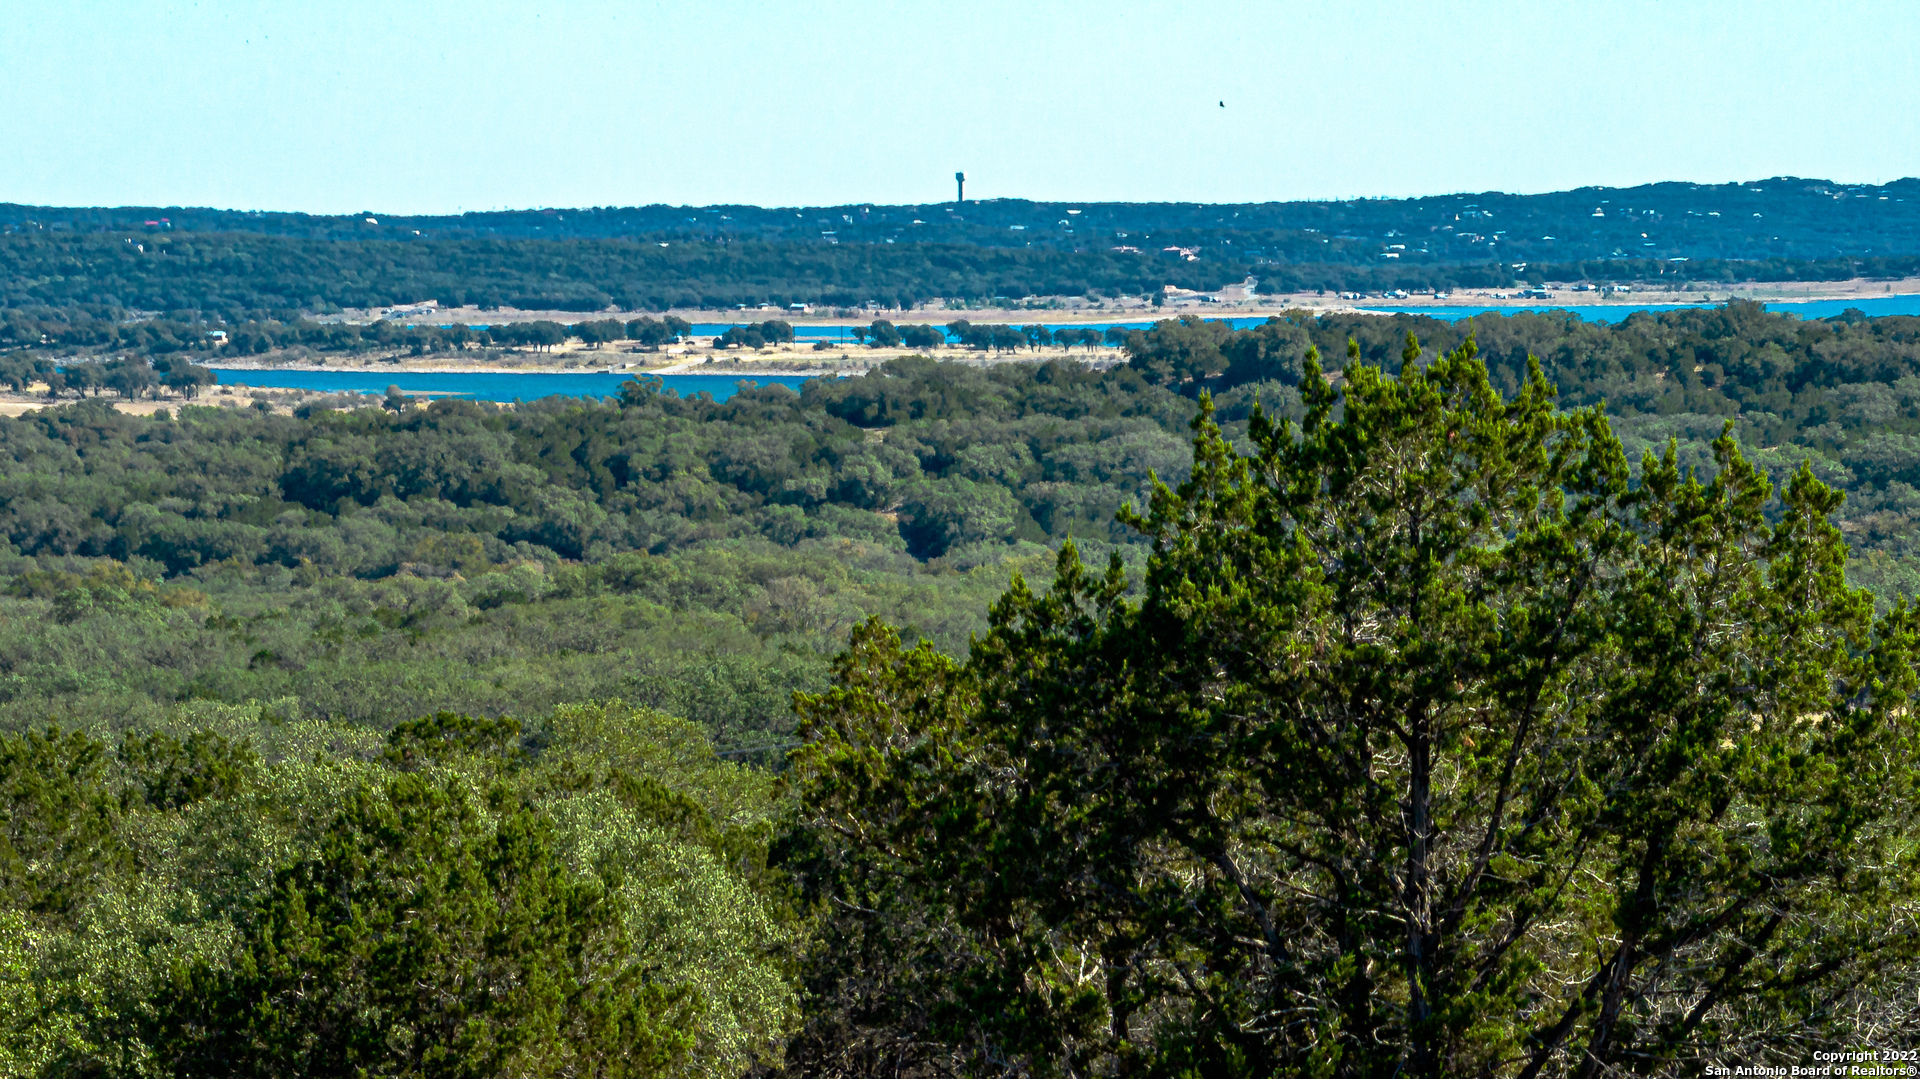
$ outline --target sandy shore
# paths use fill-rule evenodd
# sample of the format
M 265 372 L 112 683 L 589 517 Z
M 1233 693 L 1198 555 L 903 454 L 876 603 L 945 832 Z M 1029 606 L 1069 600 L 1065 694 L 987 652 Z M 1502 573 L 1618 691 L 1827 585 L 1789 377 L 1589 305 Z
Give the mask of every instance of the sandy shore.
M 170 394 L 159 399 L 145 398 L 131 400 L 104 394 L 92 399 L 106 403 L 123 414 L 149 416 L 162 411 L 174 412 L 184 407 L 240 409 L 265 404 L 269 410 L 279 414 L 289 414 L 306 400 L 330 395 L 314 391 L 273 387 L 219 386 L 192 399 Z M 0 416 L 16 417 L 45 408 L 77 404 L 79 399 L 66 397 L 51 401 L 46 397 L 44 384 L 33 384 L 25 395 L 0 390 Z
M 399 364 L 383 363 L 372 366 L 302 362 L 271 363 L 254 360 L 242 362 L 209 361 L 208 365 L 226 371 L 271 373 L 276 372 L 315 372 L 375 376 L 386 374 L 616 374 L 636 377 L 671 374 L 694 374 L 718 376 L 787 375 L 815 376 L 860 373 L 894 355 L 911 354 L 905 350 L 875 350 L 886 355 L 859 355 L 831 366 L 798 359 L 767 357 L 753 360 L 708 364 L 703 358 L 649 366 L 589 366 L 511 362 L 492 363 L 438 362 L 436 357 L 409 357 Z M 244 381 L 233 385 L 248 387 Z
M 875 348 L 853 344 L 820 351 L 805 341 L 772 345 L 758 351 L 721 350 L 702 345 L 684 346 L 671 355 L 591 349 L 574 342 L 540 354 L 487 350 L 485 360 L 470 354 L 388 357 L 356 357 L 322 361 L 285 358 L 210 359 L 205 362 L 226 372 L 326 372 L 364 376 L 375 383 L 384 375 L 432 373 L 443 374 L 541 374 L 702 375 L 719 377 L 788 376 L 839 376 L 859 374 L 895 358 L 924 354 L 924 350 L 901 347 Z M 938 351 L 941 359 L 976 364 L 1057 360 L 1114 362 L 1119 350 L 1050 347 L 1004 354 L 981 353 L 951 348 Z
M 1269 305 L 1295 306 L 1318 310 L 1362 309 L 1389 304 L 1428 307 L 1538 307 L 1543 305 L 1593 307 L 1722 303 L 1736 299 L 1775 303 L 1868 300 L 1920 294 L 1920 277 L 1889 281 L 1864 279 L 1835 282 L 1783 282 L 1724 284 L 1666 289 L 1636 285 L 1630 291 L 1608 292 L 1591 291 L 1577 292 L 1567 287 L 1549 287 L 1553 295 L 1549 300 L 1521 298 L 1519 288 L 1458 290 L 1442 297 L 1419 294 L 1390 299 L 1377 296 L 1365 299 L 1330 302 L 1326 297 L 1315 294 L 1263 297 Z

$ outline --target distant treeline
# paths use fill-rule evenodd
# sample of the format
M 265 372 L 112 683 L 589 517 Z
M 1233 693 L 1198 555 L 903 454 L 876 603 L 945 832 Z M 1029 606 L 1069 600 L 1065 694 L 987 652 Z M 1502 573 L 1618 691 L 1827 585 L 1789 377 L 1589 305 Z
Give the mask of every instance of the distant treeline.
M 1406 263 L 1361 267 L 1326 264 L 1255 267 L 1260 292 L 1281 294 L 1320 291 L 1382 292 L 1396 289 L 1409 291 L 1502 288 L 1558 282 L 1647 282 L 1709 285 L 1740 282 L 1836 281 L 1860 278 L 1903 278 L 1920 274 L 1920 255 L 1911 256 L 1809 260 L 1778 258 L 1752 261 L 1713 259 L 1678 262 L 1658 259 L 1602 259 L 1568 262 L 1468 265 Z
M 158 383 L 154 380 L 74 381 L 76 371 L 102 366 L 151 368 L 161 376 L 196 359 L 211 363 L 302 349 L 306 358 L 373 353 L 421 355 L 490 348 L 547 350 L 574 339 L 592 346 L 632 340 L 650 351 L 690 335 L 691 324 L 675 316 L 572 321 L 535 320 L 486 326 L 408 326 L 382 319 L 366 325 L 266 319 L 232 323 L 171 319 L 119 322 L 75 309 L 0 310 L 0 382 L 20 393 L 29 383 L 49 381 L 58 371 L 68 373 L 55 389 L 122 388 L 130 397 Z M 857 340 L 870 347 L 932 350 L 952 345 L 978 351 L 1010 352 L 1023 348 L 1121 346 L 1129 331 L 1116 327 L 1105 330 L 1030 325 L 976 324 L 961 318 L 942 327 L 877 320 L 851 331 Z M 758 348 L 794 341 L 794 328 L 782 319 L 735 325 L 713 338 L 716 348 Z
M 446 305 L 591 312 L 606 309 L 726 308 L 746 303 L 905 306 L 936 297 L 978 298 L 1158 292 L 1163 285 L 1210 290 L 1247 277 L 1246 265 L 1180 261 L 1127 252 L 1072 252 L 917 244 L 843 245 L 749 242 L 646 243 L 621 240 L 465 240 L 332 242 L 227 233 L 143 237 L 61 234 L 0 235 L 0 307 L 89 305 L 151 311 L 329 311 L 434 299 Z
M 1247 203 L 1058 203 L 1011 199 L 905 205 L 855 204 L 831 207 L 675 206 L 595 207 L 408 216 L 371 212 L 337 215 L 151 207 L 87 208 L 39 207 L 0 203 L 0 232 L 147 234 L 233 232 L 322 240 L 563 239 L 697 240 L 856 245 L 911 244 L 1101 252 L 1113 246 L 1198 248 L 1202 260 L 1367 265 L 1394 251 L 1404 260 L 1461 263 L 1570 260 L 1621 256 L 1743 260 L 1875 257 L 1920 252 L 1920 179 L 1866 186 L 1784 177 L 1757 182 L 1714 185 L 1668 183 L 1523 195 L 1489 192 L 1392 199 Z
M 315 352 L 351 354 L 373 351 L 405 351 L 417 355 L 487 347 L 549 349 L 572 338 L 595 345 L 629 339 L 651 350 L 687 336 L 692 326 L 679 317 L 587 320 L 565 324 L 550 320 L 505 323 L 477 328 L 462 325 L 408 326 L 381 319 L 365 326 L 298 319 L 282 322 L 271 318 L 238 322 L 208 322 L 196 317 L 120 322 L 81 309 L 0 310 L 0 349 L 25 350 L 0 358 L 0 383 L 17 384 L 69 359 L 85 356 L 147 357 L 164 370 L 166 357 L 183 354 L 206 359 L 247 357 L 298 346 Z
M 104 311 L 199 312 L 235 321 L 388 306 L 432 298 L 445 305 L 565 311 L 713 309 L 768 303 L 903 308 L 938 298 L 974 302 L 1060 296 L 1160 296 L 1166 286 L 1208 292 L 1255 276 L 1266 293 L 1495 288 L 1550 281 L 1658 281 L 1707 283 L 1897 277 L 1920 273 L 1920 255 L 1745 261 L 1630 258 L 1579 261 L 1448 261 L 1436 255 L 1363 265 L 1339 262 L 1280 262 L 1253 254 L 1260 248 L 1221 246 L 1192 261 L 1155 251 L 1078 250 L 915 243 L 828 244 L 819 242 L 445 239 L 328 241 L 239 233 L 177 233 L 155 236 L 34 232 L 0 235 L 0 307 L 82 307 Z

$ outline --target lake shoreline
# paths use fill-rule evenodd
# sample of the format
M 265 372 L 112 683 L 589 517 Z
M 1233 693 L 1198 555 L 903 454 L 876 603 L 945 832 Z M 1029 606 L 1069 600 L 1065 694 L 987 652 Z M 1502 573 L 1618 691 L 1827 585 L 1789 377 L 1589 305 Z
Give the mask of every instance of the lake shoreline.
M 418 310 L 348 309 L 320 320 L 365 325 L 383 319 L 414 325 L 485 325 L 542 320 L 570 323 L 609 318 L 624 320 L 668 314 L 696 324 L 736 325 L 775 319 L 786 321 L 799 331 L 849 327 L 885 318 L 897 325 L 944 325 L 955 320 L 1063 327 L 1153 320 L 1197 313 L 1236 318 L 1261 318 L 1302 310 L 1317 314 L 1365 311 L 1366 305 L 1417 301 L 1429 307 L 1511 307 L 1524 310 L 1538 302 L 1512 295 L 1526 287 L 1460 289 L 1439 298 L 1415 293 L 1403 298 L 1375 294 L 1361 299 L 1341 299 L 1321 293 L 1244 294 L 1236 284 L 1212 293 L 1176 289 L 1159 308 L 1138 300 L 1091 305 L 1044 308 L 910 309 L 814 309 L 798 311 L 770 307 L 744 310 L 678 309 L 662 312 L 608 310 L 597 312 L 465 307 Z M 1732 282 L 1685 289 L 1661 289 L 1635 282 L 1627 293 L 1573 292 L 1566 285 L 1555 289 L 1553 299 L 1563 306 L 1576 299 L 1581 307 L 1627 307 L 1651 304 L 1710 305 L 1734 299 L 1774 303 L 1808 303 L 1920 296 L 1920 276 L 1893 280 L 1860 278 L 1837 281 Z
M 483 363 L 459 354 L 369 356 L 326 363 L 301 354 L 283 360 L 238 358 L 210 365 L 226 371 L 257 373 L 332 373 L 374 380 L 389 375 L 578 375 L 582 376 L 759 378 L 844 377 L 862 374 L 895 359 L 919 355 L 978 365 L 1063 361 L 1102 367 L 1122 361 L 1122 349 L 1102 345 L 1094 348 L 1051 346 L 1005 353 L 983 352 L 951 346 L 933 350 L 899 347 L 875 348 L 850 342 L 822 349 L 805 337 L 752 352 L 715 349 L 694 339 L 663 353 L 566 343 L 537 358 L 511 350 L 484 350 L 493 360 Z M 1708 308 L 1724 304 L 1727 299 L 1655 293 L 1637 293 L 1605 302 L 1590 302 L 1586 294 L 1512 299 L 1503 295 L 1431 297 L 1375 298 L 1334 308 L 1291 308 L 1308 314 L 1415 315 L 1453 321 L 1485 314 L 1509 315 L 1560 310 L 1591 321 L 1614 321 L 1636 312 Z M 1807 318 L 1831 317 L 1853 307 L 1870 315 L 1920 316 L 1920 291 L 1814 297 L 1810 289 L 1792 299 L 1768 298 L 1768 309 Z M 1141 318 L 1081 324 L 1095 328 L 1115 326 L 1144 327 L 1157 320 L 1191 315 L 1226 321 L 1238 327 L 1259 325 L 1267 316 L 1211 305 L 1201 309 L 1160 310 Z
M 639 368 L 608 367 L 585 369 L 575 366 L 512 366 L 465 364 L 429 364 L 387 363 L 366 367 L 292 362 L 281 364 L 219 361 L 205 365 L 214 370 L 251 373 L 296 372 L 366 376 L 374 381 L 383 372 L 394 374 L 499 375 L 541 375 L 590 377 L 614 375 L 636 378 L 671 375 L 723 378 L 734 376 L 739 378 L 766 377 L 848 377 L 864 370 L 832 369 L 774 365 L 707 370 L 700 364 Z

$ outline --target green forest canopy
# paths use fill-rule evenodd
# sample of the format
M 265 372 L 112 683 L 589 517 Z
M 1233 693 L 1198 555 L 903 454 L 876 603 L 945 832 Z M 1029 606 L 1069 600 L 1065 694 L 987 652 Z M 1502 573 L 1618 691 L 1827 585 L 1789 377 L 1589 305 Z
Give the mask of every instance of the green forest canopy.
M 1243 332 L 1189 318 L 1127 337 L 1124 365 L 891 363 L 867 376 L 684 400 L 635 383 L 618 400 L 272 413 L 199 407 L 134 418 L 92 400 L 0 421 L 0 1004 L 0 1071 L 274 1075 L 366 1066 L 381 1074 L 619 1074 L 737 1074 L 784 1060 L 806 1075 L 975 1065 L 982 1051 L 1042 1073 L 1143 1061 L 1160 1068 L 1518 1073 L 1574 1074 L 1579 1050 L 1604 1059 L 1790 1061 L 1852 1029 L 1909 1039 L 1911 867 L 1910 631 L 1893 601 L 1912 592 L 1920 484 L 1920 318 L 1797 320 L 1742 304 L 1590 324 L 1566 316 L 1282 318 Z M 1331 820 L 1351 790 L 1283 772 L 1292 760 L 1412 759 L 1395 718 L 1431 700 L 1427 753 L 1461 775 L 1430 815 L 1508 851 L 1411 967 L 1401 933 L 1410 893 L 1359 878 L 1354 904 L 1395 915 L 1336 933 L 1341 906 L 1279 900 L 1333 872 L 1276 833 L 1270 801 L 1206 817 L 1252 789 L 1293 791 L 1301 819 Z M 1372 711 L 1297 754 L 1233 700 L 1277 700 L 1324 720 L 1336 690 L 1383 670 Z M 1430 593 L 1411 572 L 1369 599 L 1325 567 L 1414 558 L 1398 521 L 1425 497 L 1435 508 Z M 1521 636 L 1461 653 L 1485 625 L 1558 605 L 1588 621 L 1547 660 Z M 1690 646 L 1700 610 L 1751 612 L 1719 650 L 1755 665 L 1736 693 L 1698 696 L 1733 660 Z M 1326 833 L 1391 862 L 1408 827 L 1385 810 Z M 1503 761 L 1524 762 L 1537 830 L 1488 815 Z M 1537 661 L 1555 695 L 1534 720 L 1502 679 Z M 1553 869 L 1579 866 L 1608 883 L 1535 901 Z M 1608 588 L 1572 595 L 1564 560 L 1606 560 Z M 1264 671 L 1319 640 L 1330 659 L 1281 684 Z M 1254 1021 L 1290 1001 L 1314 1001 L 1320 1020 L 1282 1029 Z M 1337 635 L 1385 612 L 1410 621 L 1391 641 Z M 1433 879 L 1456 881 L 1470 844 L 1433 846 Z M 1189 684 L 1205 670 L 1239 672 L 1219 707 Z M 1120 575 L 1102 579 L 1053 558 L 1067 541 Z M 1417 597 L 1455 597 L 1477 579 L 1488 615 L 1451 598 L 1414 618 Z M 1532 537 L 1481 566 L 1487 528 Z M 485 970 L 507 997 L 458 987 L 457 970 Z M 1007 774 L 1007 746 L 1058 745 Z M 1205 392 L 1220 432 L 1189 433 Z M 1116 891 L 1085 873 L 1138 867 Z M 806 743 L 782 787 L 767 768 Z M 1299 531 L 1347 513 L 1351 530 Z
M 842 1073 L 1007 1067 L 1036 1074 L 1479 1075 L 1698 1074 L 1704 1065 L 1814 1064 L 1814 1049 L 1910 1038 L 1915 967 L 1914 900 L 1920 899 L 1913 610 L 1903 605 L 1881 620 L 1842 576 L 1844 541 L 1826 517 L 1841 497 L 1802 468 L 1781 493 L 1722 436 L 1711 483 L 1682 472 L 1675 454 L 1642 457 L 1637 483 L 1598 409 L 1556 413 L 1539 372 L 1503 402 L 1468 346 L 1394 378 L 1356 364 L 1338 397 L 1309 364 L 1300 425 L 1255 419 L 1239 455 L 1201 410 L 1191 478 L 1127 517 L 1154 545 L 1138 602 L 1119 558 L 1094 574 L 1067 547 L 1047 593 L 1016 580 L 963 662 L 902 641 L 878 621 L 858 629 L 828 691 L 800 700 L 805 746 L 792 757 L 804 825 L 796 875 L 823 915 L 807 996 L 825 1003 L 792 1046 L 798 1061 Z
M 1052 204 L 1013 199 L 908 206 L 778 207 L 599 207 L 417 216 L 366 213 L 339 216 L 184 208 L 63 208 L 0 204 L 0 308 L 86 305 L 119 310 L 296 316 L 417 301 L 587 312 L 795 304 L 908 306 L 935 298 L 972 303 L 1047 297 L 1159 295 L 1164 286 L 1211 290 L 1257 276 L 1265 293 L 1482 288 L 1551 281 L 1716 283 L 1910 276 L 1920 271 L 1920 179 L 1869 185 L 1782 177 L 1756 182 L 1715 185 L 1672 183 L 1523 195 L 1490 192 L 1415 198 L 1255 204 L 1145 203 Z
M 433 299 L 445 305 L 566 311 L 712 309 L 767 303 L 905 308 L 936 299 L 965 304 L 1056 297 L 1159 296 L 1166 286 L 1212 291 L 1255 277 L 1262 292 L 1484 288 L 1551 281 L 1702 283 L 1901 277 L 1920 273 L 1920 253 L 1898 252 L 1807 258 L 1772 252 L 1741 260 L 1707 256 L 1680 261 L 1644 248 L 1609 254 L 1536 253 L 1477 245 L 1455 256 L 1411 248 L 1386 261 L 1379 243 L 1342 240 L 1346 253 L 1301 250 L 1298 258 L 1269 259 L 1270 242 L 1221 243 L 1193 259 L 1125 242 L 1077 249 L 912 241 L 850 244 L 744 238 L 582 239 L 433 238 L 328 240 L 234 232 L 143 234 L 38 232 L 0 234 L 0 308 L 87 307 L 99 314 L 198 311 L 235 321 L 268 316 L 282 319 Z
M 334 240 L 445 238 L 716 240 L 855 245 L 906 243 L 1091 251 L 1114 246 L 1199 248 L 1212 260 L 1244 248 L 1244 258 L 1279 263 L 1372 263 L 1387 249 L 1415 258 L 1422 247 L 1436 260 L 1480 262 L 1495 258 L 1560 261 L 1644 254 L 1700 260 L 1818 259 L 1910 255 L 1920 251 L 1920 178 L 1875 185 L 1779 177 L 1755 182 L 1723 184 L 1666 183 L 1521 195 L 1489 192 L 1406 198 L 1254 203 L 1053 203 L 1012 198 L 897 206 L 866 204 L 826 207 L 707 206 L 591 207 L 433 215 L 352 214 L 334 215 L 155 207 L 83 208 L 0 204 L 0 233 L 104 232 L 154 236 L 178 232 L 224 232 Z

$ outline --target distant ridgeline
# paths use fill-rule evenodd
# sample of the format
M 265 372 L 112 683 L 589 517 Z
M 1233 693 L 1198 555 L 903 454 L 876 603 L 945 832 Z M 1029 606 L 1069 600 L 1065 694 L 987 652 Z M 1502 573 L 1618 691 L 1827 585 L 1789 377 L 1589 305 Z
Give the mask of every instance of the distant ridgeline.
M 325 309 L 426 300 L 571 310 L 805 302 L 832 304 L 1154 292 L 1165 286 L 1207 290 L 1257 276 L 1264 291 L 1485 287 L 1551 280 L 1822 280 L 1920 273 L 1920 178 L 1869 186 L 1782 178 L 1731 185 L 1662 184 L 1529 195 L 1482 193 L 1417 198 L 1246 204 L 1142 203 L 1046 203 L 1007 199 L 909 206 L 583 208 L 431 216 L 321 215 L 153 207 L 67 208 L 0 204 L 0 303 L 10 306 L 91 304 L 152 310 Z

